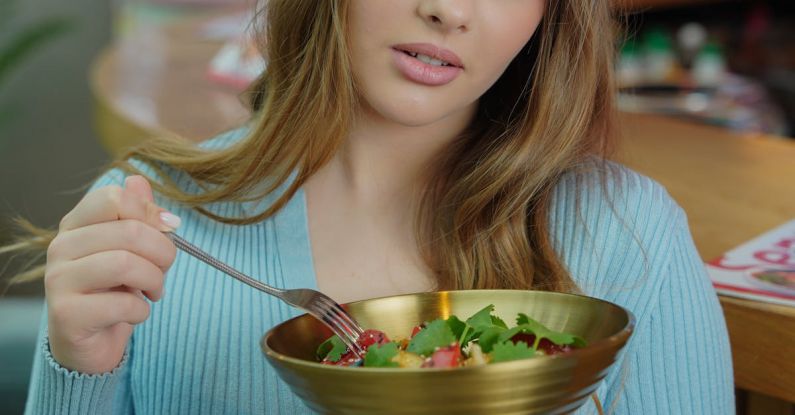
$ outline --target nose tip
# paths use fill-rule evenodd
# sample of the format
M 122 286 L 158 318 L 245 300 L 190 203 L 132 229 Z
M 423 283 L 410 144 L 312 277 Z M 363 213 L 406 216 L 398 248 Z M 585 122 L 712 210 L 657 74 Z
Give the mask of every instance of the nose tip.
M 424 17 L 427 22 L 434 27 L 442 30 L 446 32 L 455 31 L 464 32 L 468 30 L 469 21 L 471 14 L 470 6 L 464 1 L 427 1 L 421 3 L 419 10 L 419 14 Z
M 444 28 L 447 31 L 453 30 L 457 30 L 461 32 L 465 32 L 468 27 L 464 24 L 460 24 L 456 25 L 454 22 L 448 23 L 451 19 L 446 20 L 446 21 L 437 16 L 431 16 L 431 19 L 434 25 Z

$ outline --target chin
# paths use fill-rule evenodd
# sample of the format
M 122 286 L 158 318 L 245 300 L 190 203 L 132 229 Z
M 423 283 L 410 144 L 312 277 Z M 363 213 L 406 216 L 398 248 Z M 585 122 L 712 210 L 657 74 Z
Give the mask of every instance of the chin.
M 371 100 L 366 100 L 369 112 L 385 120 L 401 125 L 409 127 L 419 127 L 433 124 L 460 110 L 460 108 L 454 108 L 447 105 L 424 100 L 410 99 L 394 99 L 389 101 Z
M 438 113 L 435 111 L 424 111 L 420 108 L 416 107 L 414 108 L 395 108 L 390 111 L 379 111 L 380 116 L 397 124 L 409 127 L 420 127 L 430 125 L 444 118 L 445 114 Z

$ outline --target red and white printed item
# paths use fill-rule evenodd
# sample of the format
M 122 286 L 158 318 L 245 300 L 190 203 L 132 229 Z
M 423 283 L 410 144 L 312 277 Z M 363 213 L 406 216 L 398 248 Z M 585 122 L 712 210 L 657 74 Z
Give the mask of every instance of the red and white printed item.
M 257 47 L 253 27 L 253 15 L 249 12 L 240 12 L 233 14 L 220 16 L 208 21 L 200 27 L 197 34 L 199 38 L 206 40 L 222 41 L 224 43 L 208 64 L 206 75 L 211 81 L 220 84 L 242 91 L 266 69 L 266 62 Z
M 735 248 L 718 258 L 707 262 L 707 270 L 718 293 L 726 295 L 791 306 L 795 307 L 795 219 Z
M 244 35 L 231 40 L 224 44 L 211 61 L 207 71 L 207 75 L 211 81 L 218 83 L 227 85 L 239 90 L 243 90 L 261 74 L 265 69 L 266 63 L 255 46 L 253 39 L 248 36 Z

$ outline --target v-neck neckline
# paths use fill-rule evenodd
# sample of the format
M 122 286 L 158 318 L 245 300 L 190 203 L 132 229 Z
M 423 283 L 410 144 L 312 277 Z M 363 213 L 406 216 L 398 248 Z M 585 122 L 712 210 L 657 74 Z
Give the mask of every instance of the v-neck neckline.
M 302 185 L 296 192 L 290 200 L 270 219 L 263 222 L 273 221 L 276 239 L 275 252 L 266 253 L 273 256 L 281 263 L 281 268 L 284 274 L 284 289 L 299 288 L 306 288 L 317 289 L 318 284 L 311 246 L 306 195 Z M 248 202 L 243 202 L 243 210 L 248 215 L 253 215 L 261 207 L 275 201 L 275 195 L 269 195 L 260 200 Z M 291 184 L 294 177 L 292 177 L 273 193 L 280 194 Z

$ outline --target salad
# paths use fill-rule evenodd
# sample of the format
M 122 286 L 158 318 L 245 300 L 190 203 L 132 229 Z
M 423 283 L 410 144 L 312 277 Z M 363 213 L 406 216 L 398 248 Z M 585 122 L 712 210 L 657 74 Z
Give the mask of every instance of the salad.
M 575 335 L 553 331 L 522 313 L 518 314 L 515 326 L 510 328 L 503 320 L 493 314 L 494 305 L 489 305 L 464 321 L 455 316 L 444 319 L 438 319 L 415 326 L 409 338 L 393 341 L 379 330 L 367 329 L 357 342 L 367 353 L 360 359 L 335 335 L 326 340 L 317 348 L 317 358 L 322 364 L 347 366 L 414 368 L 453 368 L 516 360 L 548 355 L 561 354 L 586 346 L 586 341 Z

